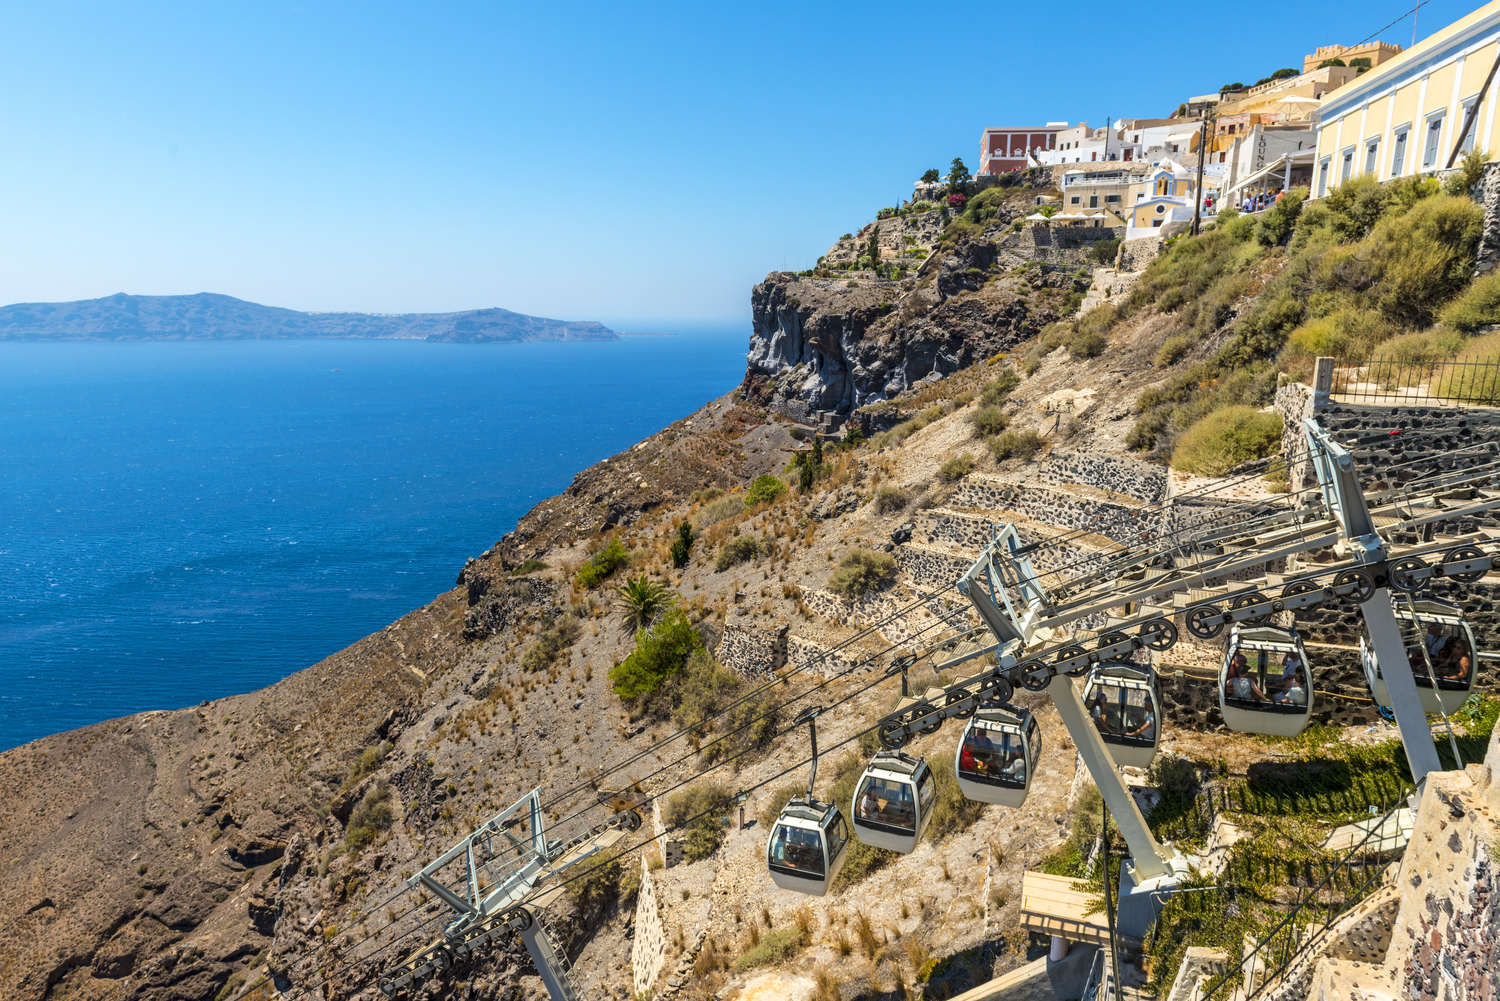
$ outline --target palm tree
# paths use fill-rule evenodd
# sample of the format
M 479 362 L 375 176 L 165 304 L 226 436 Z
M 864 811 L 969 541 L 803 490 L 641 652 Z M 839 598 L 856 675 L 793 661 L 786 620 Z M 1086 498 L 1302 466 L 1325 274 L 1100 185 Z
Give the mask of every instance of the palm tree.
M 615 589 L 618 596 L 616 603 L 623 615 L 622 630 L 629 635 L 640 629 L 649 628 L 664 611 L 675 603 L 678 596 L 663 585 L 642 574 L 634 578 L 627 578 L 626 582 Z

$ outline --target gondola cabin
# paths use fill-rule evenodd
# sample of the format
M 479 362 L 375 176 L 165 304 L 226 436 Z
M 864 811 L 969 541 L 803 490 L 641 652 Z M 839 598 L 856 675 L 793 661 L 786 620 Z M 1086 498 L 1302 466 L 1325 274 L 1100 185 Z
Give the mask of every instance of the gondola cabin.
M 1150 668 L 1111 662 L 1099 665 L 1090 671 L 1084 692 L 1085 705 L 1114 763 L 1118 766 L 1148 767 L 1155 756 L 1161 733 L 1159 718 L 1160 700 L 1154 673 Z
M 837 806 L 806 799 L 796 799 L 788 803 L 779 816 L 767 842 L 767 864 L 772 879 L 778 887 L 816 896 L 825 895 L 838 875 L 848 850 L 849 834 L 845 819 Z
M 1298 735 L 1311 719 L 1314 700 L 1310 674 L 1302 641 L 1296 632 L 1271 626 L 1237 625 L 1231 630 L 1219 679 L 1219 701 L 1225 724 L 1234 731 L 1288 737 Z
M 1455 712 L 1468 698 L 1474 683 L 1477 649 L 1473 634 L 1458 607 L 1431 600 L 1414 601 L 1415 613 L 1404 600 L 1392 604 L 1404 640 L 1407 664 L 1401 666 L 1411 671 L 1425 712 Z M 1361 660 L 1375 703 L 1390 706 L 1390 697 L 1377 656 L 1366 635 L 1361 635 Z
M 1040 751 L 1040 735 L 1037 722 L 1028 710 L 1009 705 L 1003 707 L 981 708 L 969 722 L 955 751 L 955 772 L 960 790 L 971 801 L 1014 807 L 1024 804 Z
M 925 760 L 894 751 L 878 751 L 865 770 L 854 794 L 852 815 L 855 834 L 864 844 L 908 854 L 915 849 L 931 818 L 936 799 L 936 782 Z

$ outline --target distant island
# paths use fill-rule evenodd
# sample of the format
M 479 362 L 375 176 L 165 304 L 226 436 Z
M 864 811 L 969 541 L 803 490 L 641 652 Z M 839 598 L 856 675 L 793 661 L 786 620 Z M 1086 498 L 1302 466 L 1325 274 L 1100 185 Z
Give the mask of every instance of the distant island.
M 568 321 L 528 316 L 497 307 L 448 313 L 379 314 L 347 312 L 304 312 L 249 302 L 226 295 L 209 293 L 173 296 L 142 296 L 122 293 L 102 298 L 58 303 L 21 303 L 0 307 L 0 340 L 86 341 L 91 340 L 212 340 L 326 338 L 418 339 L 458 343 L 617 340 L 615 332 L 595 321 Z

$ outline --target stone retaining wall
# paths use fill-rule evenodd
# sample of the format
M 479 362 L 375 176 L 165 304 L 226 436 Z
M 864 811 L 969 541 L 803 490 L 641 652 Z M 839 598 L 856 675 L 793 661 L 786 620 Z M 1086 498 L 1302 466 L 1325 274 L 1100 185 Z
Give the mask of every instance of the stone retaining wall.
M 1078 484 L 1125 495 L 1146 504 L 1158 504 L 1166 498 L 1168 484 L 1167 469 L 1163 465 L 1096 453 L 1054 451 L 1040 467 L 1036 479 L 1042 483 L 1054 485 Z
M 941 509 L 918 512 L 917 529 L 933 544 L 949 544 L 972 550 L 974 558 L 991 540 L 991 525 L 996 523 L 996 518 Z M 1041 574 L 1059 573 L 1061 579 L 1068 579 L 1103 569 L 1104 557 L 1093 550 L 1067 543 L 1055 543 L 1037 550 L 1032 557 L 1034 567 Z M 1029 543 L 1040 540 L 1026 536 L 1023 530 L 1022 535 Z
M 793 667 L 802 668 L 826 678 L 852 670 L 864 662 L 866 655 L 855 649 L 831 651 L 829 646 L 790 633 L 787 638 L 787 663 Z M 880 664 L 884 663 L 885 658 L 879 658 Z M 870 665 L 865 665 L 866 670 L 872 669 Z
M 893 552 L 899 570 L 912 586 L 930 590 L 948 587 L 958 580 L 972 566 L 972 561 L 956 555 L 917 545 L 902 545 Z
M 773 673 L 785 664 L 787 653 L 786 638 L 787 626 L 774 633 L 767 633 L 748 629 L 727 623 L 715 654 L 720 662 L 745 677 L 762 677 Z
M 665 963 L 667 942 L 657 902 L 652 874 L 643 852 L 639 863 L 642 867 L 641 884 L 638 892 L 631 957 L 633 984 L 637 996 L 652 989 Z
M 1122 242 L 1117 258 L 1116 266 L 1118 270 L 1126 272 L 1141 272 L 1147 264 L 1159 254 L 1163 240 L 1159 235 L 1134 239 Z

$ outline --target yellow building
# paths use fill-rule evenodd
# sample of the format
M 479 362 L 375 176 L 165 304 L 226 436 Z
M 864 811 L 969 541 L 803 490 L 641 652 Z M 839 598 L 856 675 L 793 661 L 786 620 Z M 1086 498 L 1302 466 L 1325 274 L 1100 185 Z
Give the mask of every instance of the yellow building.
M 1407 174 L 1436 171 L 1446 167 L 1470 107 L 1479 106 L 1459 154 L 1473 148 L 1496 150 L 1494 83 L 1489 94 L 1479 94 L 1500 49 L 1500 0 L 1494 0 L 1328 95 L 1322 101 L 1313 196 L 1318 197 L 1357 174 L 1368 173 L 1383 181 Z

